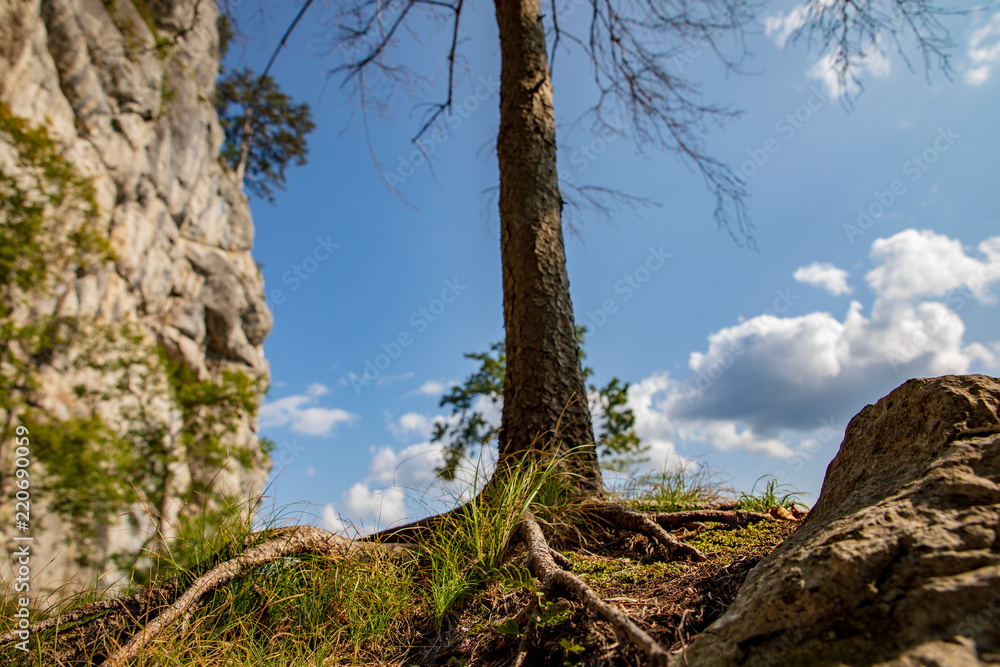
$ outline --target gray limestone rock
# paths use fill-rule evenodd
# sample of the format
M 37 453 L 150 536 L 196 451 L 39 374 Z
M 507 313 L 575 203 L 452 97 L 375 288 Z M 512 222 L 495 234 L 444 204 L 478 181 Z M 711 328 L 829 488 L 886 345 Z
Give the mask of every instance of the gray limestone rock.
M 263 279 L 250 254 L 254 228 L 242 186 L 217 160 L 223 134 L 211 102 L 219 69 L 216 3 L 196 0 L 150 0 L 156 23 L 150 25 L 129 1 L 75 0 L 0 0 L 0 99 L 15 114 L 36 125 L 43 122 L 64 156 L 93 181 L 101 214 L 96 227 L 108 234 L 115 260 L 79 276 L 71 269 L 54 296 L 33 303 L 25 318 L 57 313 L 79 319 L 87 328 L 137 321 L 142 336 L 194 371 L 200 379 L 220 379 L 223 369 L 240 370 L 255 378 L 268 373 L 261 346 L 273 322 L 264 300 Z M 53 513 L 47 513 L 46 531 L 59 538 L 38 541 L 37 562 L 50 564 L 37 575 L 36 590 L 70 581 L 89 586 L 107 565 L 81 569 L 73 562 L 79 546 L 61 542 L 67 526 Z M 74 387 L 81 384 L 109 391 L 100 373 L 72 372 L 72 365 L 56 358 L 45 372 L 37 402 L 56 416 L 85 414 Z M 245 470 L 234 464 L 224 470 L 193 470 L 177 479 L 179 486 L 201 478 L 240 492 L 256 483 L 259 492 L 268 471 L 263 468 Z M 111 397 L 99 407 L 112 424 L 137 399 L 169 423 L 180 423 L 180 413 L 168 394 Z M 122 519 L 119 526 L 109 526 L 96 548 L 101 554 L 135 546 L 135 531 Z M 246 417 L 226 439 L 229 448 L 257 451 L 256 421 Z M 0 502 L 0 543 L 7 544 L 9 507 Z M 12 149 L 0 136 L 0 162 L 9 168 Z M 67 356 L 74 357 L 89 341 L 84 336 Z M 156 39 L 171 43 L 166 50 L 157 48 Z
M 883 667 L 993 665 L 1000 663 L 1000 379 L 979 375 L 910 380 L 851 419 L 841 449 L 828 468 L 820 498 L 802 526 L 751 572 L 729 610 L 670 663 L 697 667 L 878 665 Z

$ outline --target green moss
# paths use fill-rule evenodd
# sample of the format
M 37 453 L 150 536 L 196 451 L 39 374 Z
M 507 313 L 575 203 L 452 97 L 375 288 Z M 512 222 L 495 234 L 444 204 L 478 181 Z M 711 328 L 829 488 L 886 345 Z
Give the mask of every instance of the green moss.
M 684 564 L 677 562 L 664 562 L 660 560 L 645 562 L 624 558 L 602 557 L 567 554 L 570 558 L 573 572 L 580 575 L 585 581 L 605 586 L 612 585 L 629 585 L 676 576 L 684 571 Z
M 236 433 L 244 415 L 252 419 L 257 415 L 260 397 L 266 392 L 267 378 L 263 376 L 253 377 L 239 370 L 222 369 L 220 382 L 199 380 L 193 371 L 183 364 L 168 357 L 165 350 L 161 346 L 158 351 L 167 376 L 175 403 L 182 409 L 183 425 L 180 437 L 190 457 L 206 468 L 217 468 L 223 466 L 227 457 L 232 456 L 243 467 L 248 468 L 253 465 L 254 452 L 244 449 L 233 451 L 225 450 L 222 440 L 226 433 Z
M 158 17 L 155 11 L 146 0 L 132 0 L 133 5 L 152 35 L 156 37 L 158 33 L 156 23 Z
M 15 292 L 36 290 L 41 286 L 46 286 L 53 269 L 75 264 L 87 268 L 109 258 L 111 254 L 109 241 L 93 229 L 100 214 L 92 181 L 80 175 L 73 164 L 62 155 L 44 127 L 33 127 L 25 120 L 13 115 L 8 106 L 0 101 L 0 137 L 16 151 L 18 171 L 11 175 L 0 169 L 0 216 L 3 220 L 0 232 L 0 317 L 7 317 L 14 305 Z M 68 229 L 53 214 L 53 210 L 69 203 L 82 215 L 82 225 Z M 68 234 L 70 243 L 64 241 Z
M 705 553 L 715 554 L 717 560 L 723 564 L 729 564 L 739 557 L 753 553 L 767 554 L 788 535 L 791 523 L 787 522 L 768 520 L 764 520 L 740 529 L 727 529 L 721 524 L 710 523 L 706 524 L 707 529 L 687 540 L 687 543 Z

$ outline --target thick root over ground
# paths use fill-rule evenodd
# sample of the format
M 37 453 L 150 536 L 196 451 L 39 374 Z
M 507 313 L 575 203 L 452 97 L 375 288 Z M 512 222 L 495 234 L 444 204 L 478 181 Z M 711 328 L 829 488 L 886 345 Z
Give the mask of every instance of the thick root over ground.
M 34 625 L 34 633 L 68 627 L 60 632 L 60 642 L 89 631 L 90 655 L 77 654 L 92 664 L 117 667 L 133 664 L 146 646 L 173 626 L 183 626 L 213 591 L 261 566 L 282 558 L 310 553 L 326 558 L 347 559 L 375 551 L 403 557 L 421 555 L 418 545 L 347 539 L 316 527 L 299 526 L 250 537 L 256 543 L 235 557 L 213 566 L 182 590 L 177 579 L 135 595 L 90 604 Z M 541 604 L 560 596 L 578 600 L 593 620 L 608 624 L 621 646 L 630 645 L 647 656 L 650 665 L 665 666 L 671 645 L 663 646 L 645 629 L 643 619 L 622 611 L 621 599 L 600 593 L 572 570 L 572 561 L 550 545 L 540 520 L 528 509 L 520 519 L 514 539 L 522 544 L 529 572 L 538 582 L 538 590 L 513 618 L 520 630 L 520 639 L 511 659 L 519 667 L 536 660 L 537 621 Z M 635 532 L 661 548 L 667 559 L 698 563 L 706 560 L 706 554 L 671 534 L 668 530 L 689 530 L 685 537 L 697 535 L 708 521 L 736 529 L 771 517 L 744 511 L 705 510 L 671 513 L 646 513 L 616 505 L 595 501 L 581 506 L 580 513 L 600 534 Z M 413 538 L 417 532 L 433 531 L 436 521 L 424 520 L 415 530 L 408 526 L 401 534 L 383 533 L 398 539 Z M 112 648 L 94 651 L 93 633 L 107 632 L 101 643 Z M 15 640 L 13 632 L 0 636 L 0 647 Z

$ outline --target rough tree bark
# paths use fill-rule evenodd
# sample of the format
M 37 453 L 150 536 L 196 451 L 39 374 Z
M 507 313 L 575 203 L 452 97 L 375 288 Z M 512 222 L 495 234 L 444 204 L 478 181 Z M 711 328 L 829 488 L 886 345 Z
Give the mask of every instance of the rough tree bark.
M 499 0 L 495 3 L 502 58 L 498 147 L 500 182 L 499 204 L 507 360 L 500 441 L 500 463 L 517 459 L 534 446 L 567 456 L 570 467 L 580 474 L 583 492 L 599 495 L 602 484 L 577 342 L 566 265 L 561 221 L 562 201 L 558 181 L 552 87 L 542 16 L 538 0 Z

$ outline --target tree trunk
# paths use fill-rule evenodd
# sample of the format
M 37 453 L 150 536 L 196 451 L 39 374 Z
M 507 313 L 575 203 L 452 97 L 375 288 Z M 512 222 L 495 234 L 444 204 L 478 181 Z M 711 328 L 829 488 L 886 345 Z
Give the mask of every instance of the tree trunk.
M 502 58 L 500 116 L 498 147 L 500 178 L 499 200 L 507 360 L 500 446 L 500 462 L 519 458 L 534 445 L 559 454 L 576 447 L 569 459 L 571 467 L 582 475 L 583 491 L 600 492 L 601 478 L 577 342 L 565 258 L 561 219 L 562 200 L 558 182 L 552 88 L 539 0 L 495 0 Z

